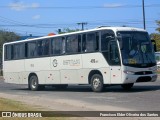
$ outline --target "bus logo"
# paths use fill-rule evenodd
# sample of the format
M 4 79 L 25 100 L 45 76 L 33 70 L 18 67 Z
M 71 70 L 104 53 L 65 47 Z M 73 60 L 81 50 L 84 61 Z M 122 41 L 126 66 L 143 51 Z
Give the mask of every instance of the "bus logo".
M 54 59 L 52 63 L 53 65 L 53 67 L 57 67 L 58 64 L 56 59 Z

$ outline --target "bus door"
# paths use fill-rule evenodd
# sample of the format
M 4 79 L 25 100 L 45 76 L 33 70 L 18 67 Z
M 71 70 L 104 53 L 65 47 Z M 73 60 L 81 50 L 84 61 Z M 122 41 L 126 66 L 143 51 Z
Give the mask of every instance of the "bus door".
M 121 83 L 121 75 L 122 77 L 121 72 L 121 65 L 119 52 L 117 42 L 115 41 L 110 41 L 109 44 L 109 57 L 110 71 L 110 83 L 116 84 Z

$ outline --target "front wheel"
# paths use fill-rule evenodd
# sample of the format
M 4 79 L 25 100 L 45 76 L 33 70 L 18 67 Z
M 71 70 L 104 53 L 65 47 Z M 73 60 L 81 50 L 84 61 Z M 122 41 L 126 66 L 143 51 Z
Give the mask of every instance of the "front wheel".
M 98 74 L 94 74 L 91 78 L 91 86 L 93 91 L 95 92 L 99 92 L 103 91 L 104 86 L 103 83 L 103 77 L 102 76 Z
M 134 83 L 129 83 L 127 84 L 122 84 L 121 87 L 125 90 L 129 90 L 133 87 Z
M 29 80 L 29 88 L 33 91 L 37 91 L 39 88 L 38 79 L 36 75 L 32 75 Z

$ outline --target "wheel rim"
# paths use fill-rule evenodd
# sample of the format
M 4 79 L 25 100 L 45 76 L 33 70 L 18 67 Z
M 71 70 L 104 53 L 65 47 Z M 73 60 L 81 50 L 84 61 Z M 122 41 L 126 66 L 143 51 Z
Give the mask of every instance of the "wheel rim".
M 101 83 L 99 78 L 94 78 L 93 82 L 93 86 L 96 90 L 99 86 L 100 88 Z
M 36 80 L 33 78 L 32 79 L 32 86 L 31 84 L 32 88 L 36 88 L 37 84 Z

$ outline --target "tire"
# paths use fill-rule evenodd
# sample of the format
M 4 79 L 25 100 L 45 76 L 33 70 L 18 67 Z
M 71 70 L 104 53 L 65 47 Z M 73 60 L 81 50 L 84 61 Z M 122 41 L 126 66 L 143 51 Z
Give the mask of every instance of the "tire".
M 91 78 L 91 86 L 93 91 L 96 92 L 102 92 L 104 88 L 103 79 L 103 77 L 102 76 L 98 74 L 94 74 Z
M 39 90 L 39 86 L 40 88 L 38 81 L 38 79 L 36 75 L 32 75 L 29 79 L 29 86 L 30 90 L 35 91 Z
M 127 84 L 122 84 L 121 87 L 125 90 L 129 90 L 133 87 L 134 83 L 129 83 Z

